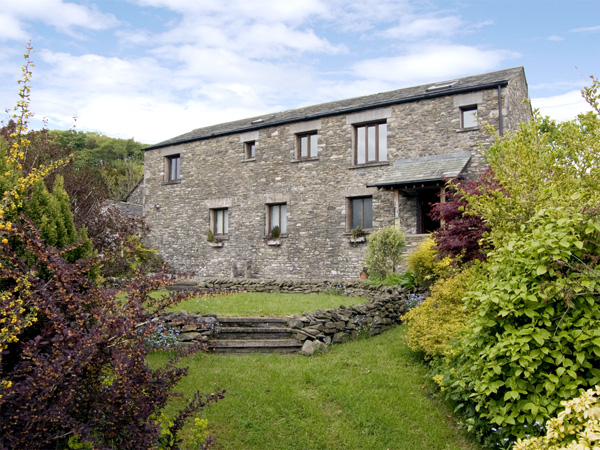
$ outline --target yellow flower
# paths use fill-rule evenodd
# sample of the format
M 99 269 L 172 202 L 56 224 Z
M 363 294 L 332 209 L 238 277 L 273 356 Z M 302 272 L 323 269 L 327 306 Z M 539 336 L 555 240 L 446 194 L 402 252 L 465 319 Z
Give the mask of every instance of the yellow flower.
M 4 238 L 4 240 L 3 238 L 1 242 L 4 244 L 7 244 L 8 243 L 8 239 Z

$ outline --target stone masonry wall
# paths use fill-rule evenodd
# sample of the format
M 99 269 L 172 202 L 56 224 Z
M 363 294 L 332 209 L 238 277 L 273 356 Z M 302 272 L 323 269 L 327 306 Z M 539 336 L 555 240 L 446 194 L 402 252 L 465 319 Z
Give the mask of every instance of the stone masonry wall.
M 390 164 L 399 159 L 471 151 L 472 157 L 465 174 L 472 178 L 485 166 L 478 146 L 489 147 L 493 137 L 480 129 L 461 130 L 459 108 L 454 95 L 391 106 L 388 121 L 388 164 L 355 166 L 353 162 L 353 126 L 347 122 L 347 115 L 325 117 L 313 122 L 318 129 L 318 157 L 300 161 L 296 157 L 295 125 L 274 126 L 255 131 L 256 157 L 250 160 L 245 159 L 243 136 L 239 134 L 218 137 L 146 151 L 145 156 L 144 193 L 145 201 L 144 213 L 151 230 L 147 240 L 174 269 L 192 272 L 201 277 L 303 279 L 312 278 L 342 280 L 355 279 L 364 263 L 365 244 L 351 244 L 348 222 L 348 198 L 360 196 L 373 196 L 373 230 L 395 224 L 394 192 L 365 187 L 379 179 Z M 263 240 L 267 232 L 267 204 L 286 203 L 288 232 L 281 237 L 279 246 L 269 246 Z M 229 232 L 220 247 L 211 246 L 205 239 L 210 225 L 210 209 L 229 208 Z M 478 118 L 498 127 L 498 94 L 495 90 L 479 91 Z M 408 234 L 416 234 L 416 207 L 414 198 L 400 197 L 400 226 Z M 165 157 L 169 154 L 181 154 L 181 181 L 176 183 L 165 183 Z
M 190 287 L 221 290 L 236 289 L 253 292 L 317 293 L 335 289 L 340 293 L 340 307 L 288 316 L 288 326 L 294 330 L 294 337 L 301 341 L 313 341 L 322 343 L 326 345 L 345 342 L 362 336 L 378 334 L 401 322 L 401 316 L 408 311 L 408 305 L 419 297 L 424 298 L 426 291 L 416 289 L 406 290 L 396 287 L 383 286 L 377 287 L 369 286 L 362 282 L 342 282 L 333 284 L 326 281 L 310 281 L 238 280 L 207 279 L 190 283 Z M 162 319 L 167 327 L 175 331 L 179 341 L 185 343 L 208 342 L 213 335 L 219 319 L 216 315 L 182 311 L 164 315 Z M 352 304 L 352 298 L 358 297 L 368 298 L 368 302 L 360 304 Z

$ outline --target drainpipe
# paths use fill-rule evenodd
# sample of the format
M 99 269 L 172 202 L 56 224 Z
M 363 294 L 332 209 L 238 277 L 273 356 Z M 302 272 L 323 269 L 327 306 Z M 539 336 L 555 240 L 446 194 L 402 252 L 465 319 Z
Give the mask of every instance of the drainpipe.
M 499 122 L 499 135 L 503 137 L 503 125 L 502 104 L 502 99 L 501 94 L 502 86 L 498 85 L 498 102 Z

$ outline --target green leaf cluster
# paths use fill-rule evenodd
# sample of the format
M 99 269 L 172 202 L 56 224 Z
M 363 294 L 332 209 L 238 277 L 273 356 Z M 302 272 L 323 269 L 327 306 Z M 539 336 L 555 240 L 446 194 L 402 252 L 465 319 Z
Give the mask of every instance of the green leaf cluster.
M 440 278 L 446 276 L 451 267 L 451 259 L 448 257 L 441 259 L 438 258 L 438 253 L 433 239 L 429 238 L 418 245 L 416 250 L 410 253 L 407 258 L 407 263 L 409 271 L 414 274 L 417 285 L 424 286 L 430 285 Z
M 71 262 L 91 256 L 93 249 L 85 228 L 77 230 L 74 223 L 69 197 L 64 188 L 64 181 L 61 175 L 57 175 L 52 191 L 50 193 L 42 180 L 34 185 L 31 195 L 24 203 L 23 212 L 36 225 L 47 244 L 59 248 L 63 248 L 76 243 L 80 244 L 66 252 L 66 259 Z
M 561 402 L 600 382 L 600 146 L 600 120 L 595 113 L 586 113 L 572 121 L 559 124 L 539 117 L 512 135 L 498 139 L 487 154 L 491 168 L 503 190 L 473 197 L 465 193 L 470 209 L 483 217 L 492 227 L 488 237 L 493 248 L 465 297 L 467 308 L 474 310 L 465 332 L 447 354 L 440 378 L 445 389 L 470 418 L 468 422 L 484 436 L 491 433 L 492 427 L 502 427 L 511 437 L 523 437 L 531 432 L 533 423 L 543 422 L 557 412 Z
M 143 175 L 143 153 L 142 148 L 144 144 L 137 142 L 132 139 L 122 139 L 109 137 L 99 133 L 68 130 L 66 131 L 52 131 L 62 147 L 71 149 L 75 155 L 75 166 L 93 168 L 98 171 L 102 179 L 109 187 L 111 199 L 121 200 L 133 189 Z
M 518 440 L 512 450 L 575 450 L 596 449 L 600 446 L 600 386 L 595 386 L 574 399 L 562 402 L 564 409 L 557 416 L 550 419 L 546 425 L 546 435 L 538 437 L 533 437 L 523 440 Z
M 380 229 L 374 232 L 369 235 L 367 243 L 367 249 L 365 258 L 370 274 L 379 279 L 384 279 L 389 275 L 395 272 L 403 256 L 403 252 L 406 247 L 406 241 L 404 233 L 397 227 L 391 226 Z
M 477 268 L 473 266 L 448 278 L 440 278 L 431 288 L 431 295 L 419 306 L 410 310 L 402 319 L 407 325 L 406 341 L 409 347 L 414 351 L 423 353 L 427 359 L 442 356 L 448 353 L 450 341 L 466 328 L 468 319 L 472 313 L 472 309 L 465 308 L 463 298 L 466 294 L 471 281 L 474 277 L 473 273 Z

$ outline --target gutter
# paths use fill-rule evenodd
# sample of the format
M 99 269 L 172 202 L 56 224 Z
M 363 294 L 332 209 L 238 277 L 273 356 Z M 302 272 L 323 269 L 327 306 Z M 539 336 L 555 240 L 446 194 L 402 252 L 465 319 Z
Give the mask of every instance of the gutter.
M 399 104 L 408 103 L 420 100 L 435 98 L 444 96 L 497 88 L 500 96 L 501 88 L 509 85 L 507 80 L 492 83 L 440 92 L 429 93 L 361 106 L 350 107 L 327 112 L 313 114 L 301 117 L 281 120 L 276 121 L 257 126 L 251 126 L 232 130 L 213 133 L 205 136 L 192 137 L 170 142 L 161 143 L 146 147 L 141 150 L 145 151 L 152 150 L 177 145 L 229 135 L 252 131 L 293 123 L 300 122 L 344 114 L 358 112 L 388 106 Z M 501 104 L 500 107 L 500 130 L 502 130 L 502 125 Z

